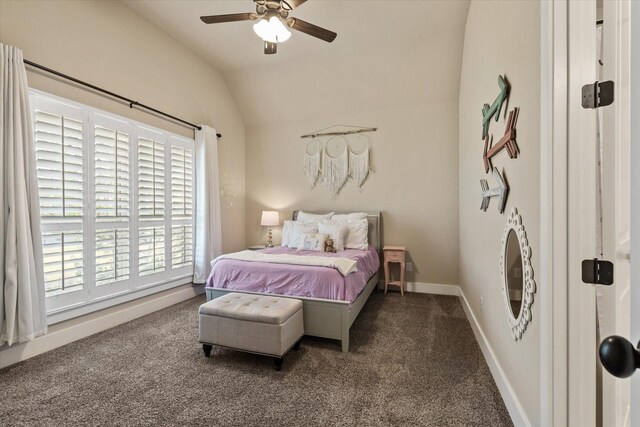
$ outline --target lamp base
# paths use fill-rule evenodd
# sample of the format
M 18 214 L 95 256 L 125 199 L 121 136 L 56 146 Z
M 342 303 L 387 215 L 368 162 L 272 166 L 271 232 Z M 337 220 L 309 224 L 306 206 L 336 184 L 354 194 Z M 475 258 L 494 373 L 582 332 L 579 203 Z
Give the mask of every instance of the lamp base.
M 268 233 L 268 241 L 266 245 L 265 246 L 266 248 L 270 248 L 273 247 L 272 238 L 272 229 L 270 226 Z

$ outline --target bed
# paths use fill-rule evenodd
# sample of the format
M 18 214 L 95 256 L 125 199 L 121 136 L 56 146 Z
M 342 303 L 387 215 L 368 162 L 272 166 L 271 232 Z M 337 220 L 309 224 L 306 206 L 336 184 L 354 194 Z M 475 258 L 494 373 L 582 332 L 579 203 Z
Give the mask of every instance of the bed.
M 310 267 L 292 266 L 296 276 L 300 282 L 280 287 L 276 283 L 283 271 L 278 265 L 255 262 L 245 262 L 244 268 L 233 273 L 223 271 L 224 263 L 228 269 L 234 260 L 222 260 L 217 262 L 210 276 L 205 289 L 208 302 L 229 292 L 252 293 L 266 295 L 276 294 L 282 297 L 288 297 L 303 300 L 303 310 L 305 335 L 327 338 L 341 341 L 342 351 L 346 353 L 349 349 L 349 330 L 374 289 L 378 286 L 381 247 L 380 230 L 380 212 L 367 213 L 369 249 L 365 251 L 344 251 L 335 255 L 357 258 L 359 271 L 344 277 L 344 287 L 331 287 L 320 284 L 311 292 L 308 285 L 330 279 L 325 275 L 340 275 L 337 271 L 324 267 Z M 286 248 L 264 249 L 264 253 L 286 253 Z M 261 280 L 266 280 L 270 285 L 266 287 L 260 284 Z M 244 278 L 250 278 L 245 285 L 241 285 Z M 294 211 L 293 220 L 297 218 L 298 211 Z M 318 268 L 324 268 L 325 272 L 318 272 Z M 236 274 L 232 279 L 229 274 Z M 268 276 L 260 279 L 260 275 Z M 267 287 L 269 292 L 263 292 Z

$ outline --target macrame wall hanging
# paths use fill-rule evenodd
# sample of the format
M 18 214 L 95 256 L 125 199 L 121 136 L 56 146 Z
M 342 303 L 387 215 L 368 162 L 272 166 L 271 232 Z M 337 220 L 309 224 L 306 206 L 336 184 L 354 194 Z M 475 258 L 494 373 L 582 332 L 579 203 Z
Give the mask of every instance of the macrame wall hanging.
M 329 137 L 324 143 L 320 140 L 307 143 L 304 155 L 304 172 L 313 189 L 320 177 L 331 194 L 331 198 L 334 199 L 349 179 L 353 180 L 360 192 L 364 183 L 372 170 L 370 164 L 371 140 L 362 132 L 375 132 L 377 128 L 367 128 L 341 125 L 323 129 L 314 133 L 302 136 L 302 138 L 314 138 Z M 348 127 L 354 129 L 328 131 L 328 130 L 337 127 Z M 349 144 L 357 142 L 355 149 Z M 365 144 L 364 149 L 360 152 L 363 141 Z
M 312 188 L 314 188 L 321 173 L 321 162 L 322 146 L 319 141 L 310 141 L 305 148 L 304 159 L 304 172 Z
M 365 142 L 366 144 L 364 151 L 358 154 L 349 147 L 349 175 L 353 180 L 360 191 L 362 191 L 362 187 L 368 176 L 371 171 L 370 164 L 370 139 L 366 136 L 361 134 L 356 136 L 360 140 Z
M 346 183 L 349 175 L 348 142 L 344 136 L 335 136 L 327 140 L 323 153 L 323 169 L 322 167 L 323 182 L 331 194 L 333 200 Z M 333 157 L 328 152 L 330 144 L 340 144 L 341 141 L 343 145 L 341 153 Z

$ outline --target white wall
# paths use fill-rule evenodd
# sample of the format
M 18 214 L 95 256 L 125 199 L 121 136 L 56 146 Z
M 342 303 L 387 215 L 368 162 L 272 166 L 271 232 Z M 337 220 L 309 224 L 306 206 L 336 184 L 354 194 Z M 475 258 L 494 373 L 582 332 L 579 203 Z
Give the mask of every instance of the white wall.
M 467 19 L 460 87 L 459 112 L 459 199 L 460 285 L 491 347 L 531 425 L 540 425 L 540 394 L 539 373 L 540 353 L 539 304 L 534 300 L 531 323 L 520 341 L 515 342 L 511 334 L 504 305 L 499 272 L 500 244 L 507 216 L 513 207 L 517 207 L 522 217 L 532 251 L 531 262 L 535 273 L 539 271 L 539 233 L 540 211 L 539 207 L 540 165 L 540 48 L 540 4 L 536 2 L 472 1 Z M 481 108 L 484 103 L 491 104 L 498 93 L 497 76 L 504 73 L 512 86 L 507 108 L 520 107 L 520 115 L 517 124 L 517 143 L 521 151 L 517 159 L 509 159 L 505 150 L 493 159 L 494 166 L 504 173 L 510 187 L 510 191 L 504 215 L 498 214 L 494 198 L 486 213 L 479 210 L 481 198 L 480 179 L 487 178 L 490 187 L 497 185 L 492 175 L 485 175 L 482 158 L 483 150 Z M 498 123 L 492 120 L 490 131 L 496 141 L 504 134 L 505 121 L 504 114 Z M 480 298 L 484 298 L 484 310 L 480 306 Z
M 288 217 L 293 209 L 326 210 L 381 210 L 383 219 L 383 240 L 385 244 L 405 245 L 416 272 L 407 274 L 407 281 L 457 284 L 458 258 L 458 134 L 458 91 L 465 10 L 449 17 L 451 23 L 443 33 L 433 37 L 409 41 L 398 46 L 378 47 L 374 44 L 367 50 L 337 53 L 316 59 L 309 59 L 227 73 L 226 77 L 246 124 L 247 215 L 246 224 L 248 246 L 265 242 L 265 231 L 259 227 L 260 211 L 265 208 L 280 210 L 282 217 Z M 299 136 L 335 124 L 358 125 L 379 127 L 379 131 L 369 134 L 372 142 L 372 165 L 374 170 L 360 193 L 350 181 L 334 201 L 327 190 L 321 183 L 311 191 L 303 173 L 303 157 L 306 141 Z M 274 240 L 279 243 L 280 235 L 277 229 Z
M 203 123 L 217 128 L 224 135 L 219 145 L 222 188 L 226 195 L 222 210 L 223 232 L 223 247 L 226 252 L 244 248 L 244 124 L 222 75 L 198 56 L 119 2 L 113 1 L 18 1 L 0 0 L 0 42 L 18 47 L 23 50 L 25 58 L 131 98 L 194 123 Z M 128 107 L 40 74 L 28 72 L 29 86 L 193 138 L 193 131 Z

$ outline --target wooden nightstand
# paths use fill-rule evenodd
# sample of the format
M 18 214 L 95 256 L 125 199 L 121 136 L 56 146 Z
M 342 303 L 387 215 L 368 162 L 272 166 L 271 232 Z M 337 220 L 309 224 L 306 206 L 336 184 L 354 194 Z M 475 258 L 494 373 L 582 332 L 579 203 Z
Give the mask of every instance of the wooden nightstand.
M 253 245 L 255 246 L 250 246 L 246 249 L 254 251 L 257 250 L 265 249 L 267 247 L 264 245 Z
M 396 286 L 400 286 L 401 295 L 403 295 L 404 287 L 405 256 L 406 250 L 404 246 L 383 246 L 384 258 L 385 284 L 385 293 L 386 295 L 388 285 Z M 389 268 L 389 263 L 400 263 L 400 280 L 391 280 Z

